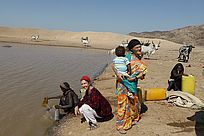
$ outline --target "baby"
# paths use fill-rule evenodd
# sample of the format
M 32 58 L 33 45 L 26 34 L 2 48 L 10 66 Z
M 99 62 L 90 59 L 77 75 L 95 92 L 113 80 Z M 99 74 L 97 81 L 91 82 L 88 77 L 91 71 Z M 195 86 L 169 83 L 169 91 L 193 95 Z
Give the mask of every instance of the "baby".
M 123 46 L 119 46 L 115 49 L 115 53 L 117 57 L 116 56 L 113 60 L 114 67 L 117 72 L 117 73 L 121 74 L 123 79 L 122 82 L 128 89 L 129 93 L 128 91 L 127 96 L 133 99 L 134 99 L 134 95 L 136 91 L 137 88 L 136 87 L 137 82 L 134 81 L 137 80 L 138 77 L 140 77 L 144 78 L 145 74 L 146 66 L 141 63 L 138 64 L 142 64 L 140 66 L 136 65 L 137 72 L 136 72 L 131 75 L 130 74 L 130 61 L 125 56 L 125 48 Z

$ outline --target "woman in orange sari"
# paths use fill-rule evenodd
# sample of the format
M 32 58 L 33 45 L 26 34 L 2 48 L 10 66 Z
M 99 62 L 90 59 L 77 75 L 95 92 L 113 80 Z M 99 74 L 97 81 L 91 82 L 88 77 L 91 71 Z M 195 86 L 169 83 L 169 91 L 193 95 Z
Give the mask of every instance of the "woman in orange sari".
M 126 95 L 128 91 L 127 86 L 126 88 L 122 82 L 122 78 L 121 74 L 117 73 L 117 72 L 114 68 L 114 66 L 112 66 L 113 70 L 117 76 L 116 89 L 118 100 L 118 107 L 117 114 L 116 129 L 122 134 L 126 134 L 128 129 L 129 129 L 139 121 L 140 117 L 140 105 L 137 94 L 138 93 L 134 94 L 134 99 L 130 98 Z M 128 44 L 127 48 L 128 48 L 131 53 L 126 55 L 126 57 L 130 60 L 130 64 L 131 68 L 130 74 L 132 74 L 136 72 L 139 72 L 142 73 L 137 75 L 134 81 L 134 83 L 135 81 L 137 86 L 138 79 L 144 79 L 144 77 L 147 71 L 145 63 L 141 61 L 141 43 L 136 39 L 132 39 Z

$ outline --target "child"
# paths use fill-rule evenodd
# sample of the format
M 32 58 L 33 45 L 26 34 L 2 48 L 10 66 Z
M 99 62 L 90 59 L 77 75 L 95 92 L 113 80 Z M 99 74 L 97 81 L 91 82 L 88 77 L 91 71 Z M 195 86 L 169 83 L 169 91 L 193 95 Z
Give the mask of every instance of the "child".
M 130 71 L 130 61 L 125 56 L 125 48 L 123 46 L 119 46 L 115 49 L 115 53 L 117 57 L 113 60 L 114 68 L 115 69 L 117 73 L 121 74 L 123 79 L 122 81 L 125 86 L 127 87 L 129 92 L 128 91 L 127 96 L 134 99 L 134 95 L 135 95 L 137 89 L 136 86 L 137 83 L 132 81 L 137 80 L 137 76 L 140 77 L 142 72 L 137 71 L 137 72 L 131 75 L 129 74 L 132 74 L 128 71 Z M 139 68 L 142 66 L 143 67 L 144 67 L 143 69 L 142 67 L 141 70 L 146 70 L 145 68 L 144 65 L 141 65 Z

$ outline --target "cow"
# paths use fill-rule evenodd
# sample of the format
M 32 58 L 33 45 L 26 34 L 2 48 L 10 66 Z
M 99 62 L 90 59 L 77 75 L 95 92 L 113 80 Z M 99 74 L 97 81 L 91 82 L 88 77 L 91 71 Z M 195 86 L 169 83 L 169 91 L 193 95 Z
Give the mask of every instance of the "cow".
M 179 48 L 179 52 L 178 61 L 182 61 L 187 63 L 189 59 L 189 56 L 193 48 L 196 48 L 192 45 L 184 45 Z
M 84 46 L 86 47 L 90 46 L 89 45 L 88 37 L 83 38 L 85 37 L 81 37 L 81 41 Z
M 141 47 L 142 56 L 140 57 L 143 57 L 143 55 L 147 55 L 148 60 L 150 57 L 150 55 L 154 54 L 156 51 L 156 49 L 157 51 L 160 46 L 160 42 L 161 43 L 160 41 L 157 45 L 155 44 L 154 44 L 153 40 L 151 45 L 148 41 L 148 43 L 143 43 Z

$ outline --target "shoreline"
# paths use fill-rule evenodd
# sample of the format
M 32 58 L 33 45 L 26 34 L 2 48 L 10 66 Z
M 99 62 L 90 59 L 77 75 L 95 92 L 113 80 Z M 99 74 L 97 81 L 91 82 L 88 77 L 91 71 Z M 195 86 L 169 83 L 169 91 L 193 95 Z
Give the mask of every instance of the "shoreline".
M 77 123 L 81 123 L 79 122 L 80 120 L 80 116 L 77 116 L 77 117 L 73 114 L 69 114 L 65 116 L 61 119 L 61 120 L 57 122 L 53 122 L 53 125 L 52 126 L 48 128 L 47 133 L 46 131 L 47 136 L 61 136 L 61 132 L 64 127 L 65 129 L 64 125 L 68 126 L 67 125 L 68 122 L 72 122 L 76 120 L 77 120 Z M 107 76 L 107 74 L 109 74 L 111 67 L 110 63 L 109 65 L 108 63 L 98 74 L 94 75 L 93 80 L 92 78 L 93 84 L 96 88 L 100 88 L 100 85 L 99 85 L 101 81 L 106 80 L 107 80 L 111 81 L 115 79 L 115 78 L 114 74 L 110 76 Z M 111 105 L 113 109 L 113 113 L 116 113 L 116 103 L 111 100 L 110 96 L 106 95 L 103 95 L 107 98 Z M 110 88 L 112 87 L 106 87 L 106 89 Z M 82 124 L 85 125 L 86 125 L 86 121 L 85 123 Z M 70 135 L 72 135 L 72 133 L 67 134 Z M 111 120 L 113 120 L 112 118 Z
M 56 122 L 57 121 L 54 121 L 52 126 L 51 126 L 47 129 L 46 134 L 48 136 L 57 136 L 57 133 L 58 135 L 61 128 L 60 127 L 65 123 L 71 119 L 77 117 L 73 114 L 69 114 L 67 115 L 66 115 L 60 120 Z M 101 79 L 99 79 L 108 68 L 109 66 L 110 68 L 110 64 L 107 63 L 102 69 L 102 70 L 95 74 L 92 80 L 93 80 L 93 84 L 99 80 Z
M 22 42 L 18 41 L 20 42 L 16 41 L 6 41 L 0 40 L 0 43 L 9 43 L 16 44 L 14 43 L 19 44 L 25 44 L 23 45 L 27 44 L 31 45 L 35 45 L 38 46 L 36 45 L 45 46 L 51 46 L 55 47 L 53 46 L 60 47 L 67 47 L 76 48 L 89 49 L 104 50 L 110 51 L 108 50 L 111 50 L 107 48 L 103 48 L 91 47 L 86 47 L 82 45 L 80 46 L 76 44 L 72 45 L 69 45 L 65 44 L 67 45 L 63 44 L 53 44 L 43 43 L 45 44 L 37 42 L 36 43 L 30 42 L 25 43 L 27 42 Z
M 159 101 L 145 101 L 145 105 L 149 108 L 143 115 L 142 118 L 137 125 L 133 126 L 127 133 L 126 135 L 133 135 L 137 134 L 139 136 L 161 136 L 168 136 L 172 135 L 177 136 L 181 136 L 185 135 L 192 136 L 199 135 L 201 132 L 204 136 L 204 124 L 199 124 L 195 121 L 191 121 L 186 118 L 194 115 L 198 112 L 204 112 L 204 111 L 194 110 L 191 109 L 178 107 L 170 104 L 165 100 Z M 178 50 L 181 46 L 181 44 L 177 44 L 172 42 L 160 39 L 138 38 L 138 39 L 142 41 L 146 41 L 146 39 L 153 40 L 155 44 L 161 41 L 159 50 L 148 59 L 142 59 L 147 63 L 148 67 L 148 72 L 145 80 L 139 82 L 140 86 L 144 89 L 149 88 L 167 88 L 167 81 L 169 78 L 171 69 L 177 62 Z M 45 34 L 41 35 L 46 37 L 41 40 L 42 45 L 49 44 L 52 46 L 63 45 L 67 48 L 67 45 L 77 45 L 73 47 L 78 47 L 83 46 L 80 42 L 80 37 L 84 36 L 84 34 L 89 37 L 90 37 L 93 48 L 104 48 L 108 50 L 113 48 L 120 44 L 122 40 L 136 38 L 128 36 L 111 34 L 109 33 L 65 33 L 58 33 L 58 37 L 54 39 L 50 32 Z M 87 130 L 87 123 L 80 123 L 80 116 L 71 118 L 67 119 L 66 118 L 55 128 L 52 136 L 79 136 L 83 135 L 88 136 L 92 135 L 93 136 L 118 136 L 119 134 L 115 128 L 115 116 L 112 120 L 98 124 L 101 126 L 95 130 L 91 131 Z M 182 63 L 185 68 L 185 73 L 194 75 L 196 80 L 195 85 L 195 96 L 204 102 L 204 92 L 203 94 L 204 86 L 204 76 L 202 76 L 202 68 L 204 64 L 204 48 L 197 45 L 190 54 L 190 58 L 188 63 Z M 115 94 L 115 78 L 114 73 L 109 64 L 104 70 L 94 81 L 94 86 L 107 98 L 111 105 L 113 110 L 113 114 L 116 115 L 117 111 L 117 97 Z M 9 31 L 7 35 L 11 34 L 10 41 L 14 42 L 17 38 L 19 43 L 30 44 L 28 41 L 30 42 L 30 35 L 34 32 L 29 32 L 29 34 L 24 34 L 22 38 L 18 38 L 19 31 L 17 34 L 9 33 Z M 2 41 L 2 35 L 0 35 L 0 41 Z M 40 42 L 35 42 L 36 44 L 41 45 Z M 9 37 L 7 40 L 9 41 Z
M 167 102 L 167 100 L 161 100 L 159 101 L 146 101 L 144 102 L 148 109 L 143 115 L 141 120 L 139 121 L 138 125 L 134 126 L 128 131 L 126 135 L 132 135 L 137 134 L 138 136 L 142 136 L 146 135 L 150 136 L 161 135 L 171 135 L 178 136 L 185 135 L 194 136 L 200 133 L 204 134 L 203 132 L 204 128 L 204 124 L 199 124 L 199 128 L 197 128 L 196 121 L 191 121 L 186 118 L 196 115 L 199 110 L 193 110 L 191 109 L 178 107 Z M 109 121 L 105 122 L 99 122 L 100 127 L 95 130 L 91 131 L 87 129 L 87 123 L 80 123 L 80 118 L 79 116 L 68 119 L 64 119 L 57 127 L 51 136 L 81 136 L 82 134 L 86 136 L 92 135 L 93 136 L 105 136 L 107 135 L 112 136 L 116 136 L 120 135 L 115 128 L 116 115 L 117 111 L 117 97 L 115 94 L 115 77 L 110 65 L 108 65 L 105 69 L 97 78 L 94 82 L 94 86 L 107 98 L 111 105 L 113 110 L 114 118 Z M 152 88 L 156 87 L 161 88 L 167 88 L 167 81 L 169 77 L 169 72 L 171 69 L 177 62 L 173 56 L 177 56 L 177 52 L 174 51 L 180 46 L 178 45 L 172 48 L 164 47 L 155 54 L 150 60 L 144 59 L 148 66 L 149 71 L 148 71 L 146 79 L 143 81 L 139 81 L 140 86 L 144 89 L 147 88 Z M 184 63 L 183 64 L 185 68 L 187 74 L 193 74 L 196 78 L 196 92 L 195 96 L 199 98 L 200 100 L 204 101 L 204 95 L 202 91 L 204 87 L 202 84 L 204 80 L 201 74 L 201 66 L 203 63 L 202 56 L 204 56 L 204 53 L 202 53 L 203 48 L 197 47 L 193 52 L 190 57 L 189 63 Z M 193 66 L 188 67 L 190 63 Z M 160 72 L 157 71 L 160 70 Z M 204 110 L 203 113 L 204 116 Z

